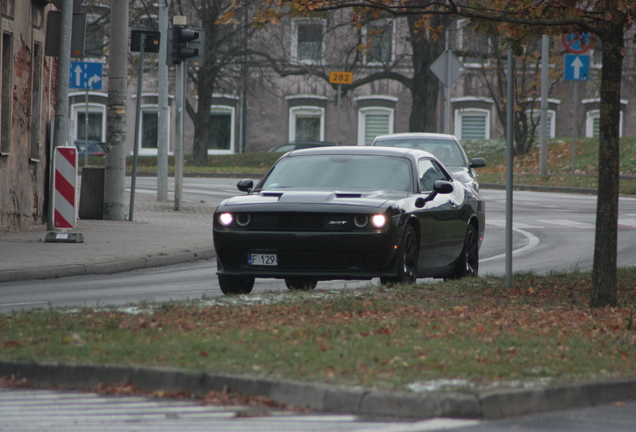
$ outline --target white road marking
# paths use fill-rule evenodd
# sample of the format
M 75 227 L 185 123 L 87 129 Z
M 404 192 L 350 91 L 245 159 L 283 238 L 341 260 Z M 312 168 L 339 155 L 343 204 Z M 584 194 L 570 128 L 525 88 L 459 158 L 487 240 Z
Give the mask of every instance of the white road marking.
M 512 252 L 513 256 L 532 249 L 538 245 L 539 245 L 540 241 L 538 237 L 528 232 L 514 227 L 513 223 L 513 230 L 525 236 L 528 240 L 528 244 Z M 480 262 L 485 262 L 505 258 L 507 253 L 502 253 L 488 258 L 480 259 Z
M 549 220 L 539 220 L 539 222 L 542 222 L 548 226 L 555 226 L 553 225 L 573 228 L 595 228 L 595 225 L 593 224 L 578 222 L 570 220 L 562 219 L 551 219 Z

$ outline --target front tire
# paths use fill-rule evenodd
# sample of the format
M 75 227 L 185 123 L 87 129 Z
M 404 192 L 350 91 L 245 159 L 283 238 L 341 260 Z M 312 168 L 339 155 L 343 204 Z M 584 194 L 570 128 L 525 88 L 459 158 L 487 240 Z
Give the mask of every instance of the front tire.
M 411 225 L 406 225 L 401 250 L 399 251 L 398 260 L 398 275 L 395 277 L 381 277 L 380 279 L 382 284 L 391 283 L 403 283 L 412 284 L 416 283 L 417 277 L 417 269 L 419 254 L 419 245 L 417 241 L 417 237 L 415 231 Z
M 312 290 L 317 286 L 317 280 L 305 278 L 285 278 L 285 284 L 289 290 L 301 290 L 305 291 Z
M 255 277 L 245 276 L 238 276 L 222 275 L 218 275 L 218 279 L 220 288 L 223 294 L 227 295 L 232 294 L 248 294 L 252 291 L 255 280 Z
M 477 277 L 479 268 L 479 251 L 477 231 L 472 225 L 469 225 L 467 231 L 463 250 L 458 260 L 453 274 L 449 279 L 459 279 L 465 277 Z

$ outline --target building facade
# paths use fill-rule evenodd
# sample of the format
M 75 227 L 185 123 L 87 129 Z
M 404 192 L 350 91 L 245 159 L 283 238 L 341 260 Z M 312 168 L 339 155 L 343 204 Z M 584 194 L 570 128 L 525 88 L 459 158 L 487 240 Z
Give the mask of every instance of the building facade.
M 0 3 L 0 32 L 2 39 L 0 61 L 1 76 L 0 89 L 0 185 L 0 229 L 9 230 L 27 229 L 46 222 L 49 149 L 48 131 L 54 118 L 55 86 L 56 80 L 54 59 L 45 55 L 46 14 L 50 7 L 49 2 L 42 0 L 5 0 Z
M 328 141 L 351 145 L 365 145 L 379 134 L 410 131 L 409 118 L 413 109 L 411 89 L 406 81 L 424 79 L 413 75 L 411 37 L 406 18 L 379 17 L 357 27 L 348 25 L 350 18 L 346 10 L 309 18 L 285 18 L 278 24 L 253 33 L 245 42 L 250 56 L 244 59 L 245 67 L 239 75 L 239 58 L 225 68 L 227 80 L 216 85 L 209 109 L 208 155 L 266 151 L 288 141 Z M 467 26 L 467 20 L 456 19 L 448 30 L 450 48 L 463 64 L 463 73 L 451 86 L 451 109 L 449 131 L 462 140 L 499 138 L 504 135 L 502 110 L 505 106 L 505 95 L 498 93 L 504 79 L 498 73 L 505 58 L 498 40 L 480 34 Z M 563 80 L 565 46 L 558 37 L 550 40 L 550 89 L 548 115 L 549 137 L 598 136 L 601 53 L 599 41 L 591 42 L 589 81 L 577 82 Z M 528 41 L 523 52 L 516 60 L 517 112 L 528 129 L 526 135 L 539 133 L 540 41 Z M 89 139 L 104 141 L 107 91 L 88 93 L 88 105 L 84 92 L 71 94 L 70 115 L 78 126 L 75 131 L 78 140 L 84 136 L 83 118 L 89 113 Z M 150 60 L 142 93 L 139 146 L 139 155 L 157 155 L 158 87 Z M 636 85 L 633 40 L 628 36 L 622 102 L 621 135 L 636 136 L 636 111 L 633 107 Z M 133 153 L 137 80 L 131 79 L 129 88 L 128 131 L 127 139 L 129 152 Z M 329 71 L 345 70 L 354 72 L 354 86 L 343 85 L 338 98 L 338 86 L 328 82 Z M 429 131 L 442 132 L 444 127 L 444 91 L 441 85 L 434 110 L 437 120 Z M 194 127 L 190 116 L 186 116 L 185 154 L 191 153 Z M 191 84 L 187 91 L 189 103 L 199 110 L 196 89 Z M 173 104 L 174 84 L 170 81 L 171 118 L 176 116 Z M 578 101 L 573 101 L 574 85 L 578 86 Z M 175 143 L 175 130 L 170 128 L 171 143 Z M 577 119 L 573 117 L 575 103 L 578 108 Z M 155 65 L 165 60 L 154 56 Z M 156 20 L 156 14 L 146 18 Z

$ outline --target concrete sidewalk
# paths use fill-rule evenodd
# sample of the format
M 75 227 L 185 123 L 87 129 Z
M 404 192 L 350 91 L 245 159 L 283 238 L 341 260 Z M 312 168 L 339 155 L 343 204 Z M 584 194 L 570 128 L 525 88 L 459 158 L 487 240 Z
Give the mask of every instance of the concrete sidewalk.
M 112 273 L 148 267 L 175 264 L 197 259 L 214 257 L 212 234 L 212 216 L 216 205 L 207 203 L 183 202 L 181 211 L 174 211 L 174 201 L 158 202 L 154 195 L 136 194 L 135 199 L 134 221 L 78 220 L 74 229 L 67 231 L 83 233 L 84 243 L 69 243 L 45 242 L 46 225 L 33 230 L 0 232 L 0 282 L 79 275 Z

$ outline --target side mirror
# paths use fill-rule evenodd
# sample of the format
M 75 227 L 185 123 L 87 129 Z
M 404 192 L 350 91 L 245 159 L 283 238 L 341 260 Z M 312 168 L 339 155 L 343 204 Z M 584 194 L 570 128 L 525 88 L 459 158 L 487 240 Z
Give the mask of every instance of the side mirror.
M 252 179 L 243 179 L 237 183 L 237 187 L 239 191 L 250 193 L 253 189 L 254 184 Z
M 451 182 L 443 180 L 437 180 L 434 184 L 433 190 L 426 198 L 422 197 L 417 198 L 414 204 L 417 208 L 423 208 L 428 201 L 432 201 L 438 194 L 448 194 L 454 192 L 454 187 Z
M 471 168 L 479 168 L 484 167 L 486 166 L 486 162 L 485 159 L 481 158 L 473 158 L 469 166 Z
M 437 180 L 434 184 L 434 192 L 438 193 L 439 194 L 448 194 L 453 192 L 454 190 L 453 184 L 449 182 L 444 180 Z

